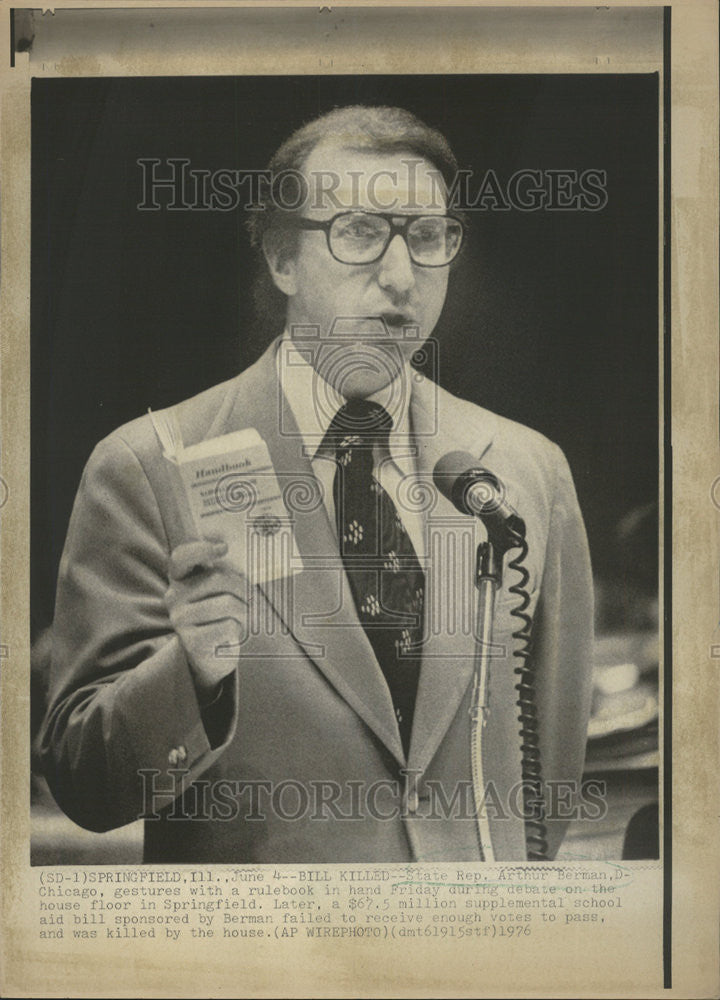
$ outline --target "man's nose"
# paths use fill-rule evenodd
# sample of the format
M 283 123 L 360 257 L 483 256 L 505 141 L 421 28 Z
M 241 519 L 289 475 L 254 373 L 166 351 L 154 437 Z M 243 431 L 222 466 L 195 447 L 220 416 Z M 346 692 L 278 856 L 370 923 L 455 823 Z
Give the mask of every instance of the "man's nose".
M 407 293 L 415 283 L 415 277 L 412 263 L 405 239 L 397 233 L 391 241 L 379 263 L 378 282 L 384 289 L 402 294 Z

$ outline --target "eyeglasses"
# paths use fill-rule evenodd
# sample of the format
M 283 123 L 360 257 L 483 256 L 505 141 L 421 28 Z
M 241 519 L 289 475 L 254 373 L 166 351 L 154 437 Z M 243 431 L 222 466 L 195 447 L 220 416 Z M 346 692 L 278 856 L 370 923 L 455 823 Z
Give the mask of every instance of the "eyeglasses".
M 382 257 L 394 236 L 398 234 L 404 237 L 412 263 L 425 267 L 446 267 L 458 254 L 463 241 L 464 231 L 463 223 L 457 218 L 447 215 L 398 215 L 390 213 L 372 213 L 361 211 L 345 211 L 325 221 L 313 220 L 297 216 L 292 220 L 297 227 L 306 230 L 320 230 L 325 232 L 329 250 L 333 257 L 341 263 L 353 265 L 374 263 Z

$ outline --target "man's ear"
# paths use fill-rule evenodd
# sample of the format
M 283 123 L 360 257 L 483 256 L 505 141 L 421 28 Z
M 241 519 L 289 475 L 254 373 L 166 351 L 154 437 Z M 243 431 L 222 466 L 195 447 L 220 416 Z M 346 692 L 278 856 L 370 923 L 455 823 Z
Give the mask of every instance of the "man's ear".
M 288 246 L 287 237 L 281 234 L 269 232 L 263 237 L 263 252 L 274 283 L 278 289 L 288 297 L 294 296 L 297 290 L 296 271 L 296 248 Z

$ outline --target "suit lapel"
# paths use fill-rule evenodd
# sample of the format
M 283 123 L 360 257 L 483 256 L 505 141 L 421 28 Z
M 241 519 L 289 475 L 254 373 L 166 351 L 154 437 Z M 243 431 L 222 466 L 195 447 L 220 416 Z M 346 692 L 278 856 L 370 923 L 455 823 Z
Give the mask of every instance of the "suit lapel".
M 440 494 L 428 519 L 427 536 L 430 577 L 430 602 L 426 617 L 426 638 L 408 763 L 409 771 L 425 772 L 458 712 L 469 709 L 468 688 L 473 676 L 476 641 L 477 591 L 474 584 L 476 546 L 488 537 L 480 520 L 459 514 Z M 500 800 L 501 814 L 489 809 L 491 837 L 497 857 L 523 856 L 525 848 L 524 824 L 517 816 L 502 812 L 503 805 L 512 802 L 512 791 L 521 779 L 521 757 L 512 656 L 512 623 L 508 617 L 507 590 L 498 591 L 488 678 L 488 716 L 483 742 L 483 778 L 485 788 Z M 486 411 L 482 424 L 465 419 L 463 404 L 428 382 L 419 385 L 413 399 L 412 418 L 419 446 L 417 471 L 422 480 L 431 477 L 436 461 L 449 451 L 463 449 L 482 462 L 491 448 L 496 418 Z M 462 727 L 470 734 L 469 718 Z
M 426 523 L 426 634 L 409 757 L 409 769 L 425 770 L 457 713 L 473 674 L 475 644 L 477 591 L 473 583 L 477 545 L 487 537 L 480 520 L 459 514 L 455 507 L 433 488 L 434 504 Z M 412 424 L 418 446 L 417 465 L 421 481 L 430 483 L 436 462 L 446 453 L 462 448 L 479 460 L 491 445 L 494 418 L 489 413 L 487 423 L 478 435 L 476 425 L 471 436 L 466 422 L 462 420 L 457 401 L 431 382 L 424 380 L 415 389 L 411 407 Z
M 321 498 L 302 503 L 302 497 L 312 496 L 316 483 L 309 458 L 303 452 L 302 440 L 290 408 L 280 388 L 275 368 L 275 344 L 239 381 L 238 390 L 217 416 L 209 432 L 213 436 L 246 427 L 255 427 L 267 444 L 276 474 L 294 523 L 295 538 L 304 569 L 290 578 L 262 584 L 261 589 L 293 637 L 341 695 L 403 765 L 405 758 L 388 688 L 371 646 L 357 615 L 338 549 L 336 536 Z M 292 496 L 298 497 L 298 504 L 292 504 Z

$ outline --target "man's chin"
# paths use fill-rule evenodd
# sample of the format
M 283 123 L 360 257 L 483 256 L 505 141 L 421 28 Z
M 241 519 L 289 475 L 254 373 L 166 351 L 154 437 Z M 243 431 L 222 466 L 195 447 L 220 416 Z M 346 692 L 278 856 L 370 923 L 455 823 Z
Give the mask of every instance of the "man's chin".
M 319 374 L 342 395 L 347 398 L 367 397 L 379 391 L 399 377 L 405 366 L 404 357 L 399 344 L 388 341 L 360 341 L 344 340 L 340 343 L 326 343 L 320 351 L 316 368 Z
M 341 395 L 346 399 L 361 398 L 366 398 L 372 396 L 383 389 L 388 385 L 390 380 L 384 380 L 365 378 L 359 377 L 359 378 L 346 380 L 340 387 L 336 387 Z
M 396 369 L 392 374 L 358 370 L 349 372 L 341 379 L 333 383 L 333 387 L 345 398 L 366 398 L 385 388 L 398 377 L 400 369 Z

